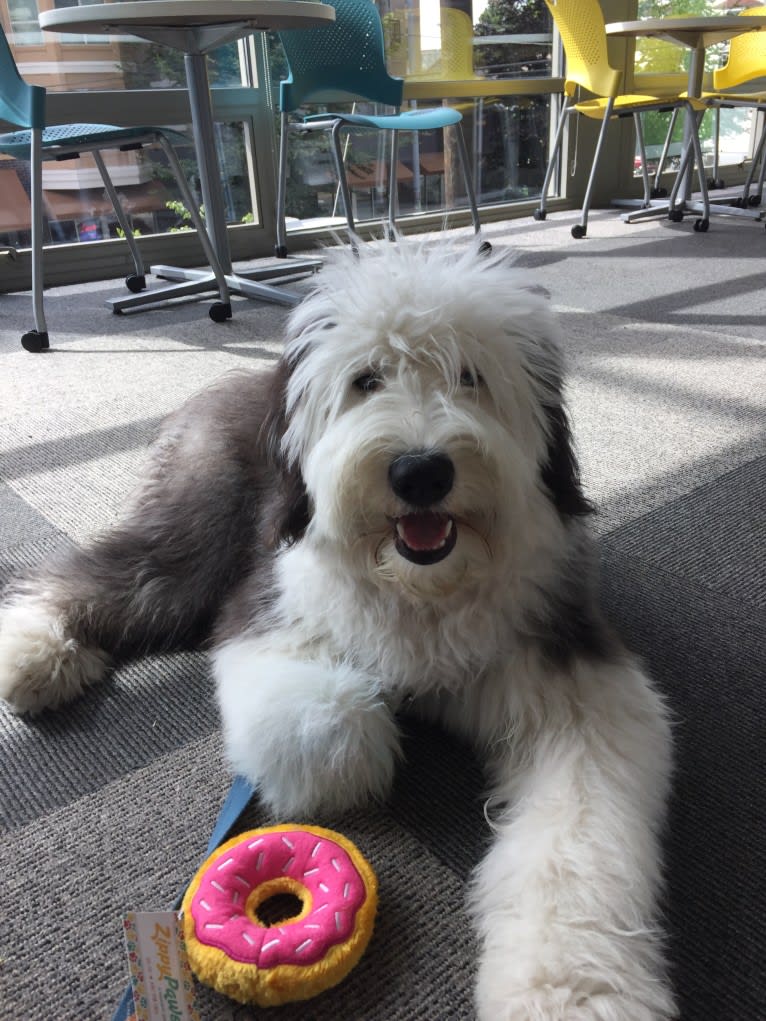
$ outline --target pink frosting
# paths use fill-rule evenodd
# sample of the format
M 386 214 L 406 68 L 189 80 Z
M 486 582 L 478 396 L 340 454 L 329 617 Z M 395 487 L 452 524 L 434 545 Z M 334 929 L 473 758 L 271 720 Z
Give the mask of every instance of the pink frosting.
M 302 830 L 290 830 L 246 835 L 240 842 L 225 850 L 210 863 L 191 902 L 191 912 L 198 941 L 218 948 L 234 960 L 266 969 L 285 964 L 300 965 L 313 964 L 324 956 L 330 948 L 345 941 L 353 931 L 355 917 L 366 896 L 363 881 L 345 849 L 326 837 Z M 311 897 L 311 911 L 299 920 L 268 927 L 253 921 L 245 912 L 245 902 L 253 889 L 266 881 L 287 875 L 307 889 Z

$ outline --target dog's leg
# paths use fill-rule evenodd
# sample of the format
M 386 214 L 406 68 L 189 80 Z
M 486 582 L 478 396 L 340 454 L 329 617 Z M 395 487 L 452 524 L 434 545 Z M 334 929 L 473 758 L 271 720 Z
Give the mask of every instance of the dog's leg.
M 383 798 L 389 791 L 400 750 L 397 726 L 376 679 L 348 664 L 303 659 L 275 647 L 274 636 L 233 639 L 213 652 L 213 667 L 217 682 L 226 749 L 232 768 L 257 785 L 262 800 L 283 817 L 300 816 L 317 810 L 336 811 L 358 804 L 370 797 Z
M 71 548 L 49 560 L 25 579 L 17 582 L 0 611 L 0 695 L 14 711 L 34 713 L 69 701 L 105 674 L 112 660 L 196 644 L 208 633 L 223 597 L 252 559 L 252 486 L 246 486 L 222 439 L 216 448 L 209 439 L 210 457 L 203 458 L 194 446 L 196 434 L 189 430 L 181 440 L 156 444 L 146 474 L 119 524 L 83 549 Z
M 660 878 L 658 839 L 670 766 L 670 739 L 663 705 L 637 667 L 627 660 L 611 664 L 580 663 L 556 676 L 514 676 L 511 710 L 514 718 L 501 742 L 506 747 L 497 766 L 496 798 L 507 806 L 496 820 L 496 841 L 474 878 L 473 905 L 484 943 L 476 994 L 480 1021 L 660 1021 L 677 1016 L 663 974 L 661 938 L 655 924 L 655 899 Z

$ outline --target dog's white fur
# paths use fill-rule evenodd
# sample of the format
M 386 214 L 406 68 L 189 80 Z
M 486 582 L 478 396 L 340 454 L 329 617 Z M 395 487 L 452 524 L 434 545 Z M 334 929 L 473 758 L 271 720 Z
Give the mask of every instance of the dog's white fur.
M 493 784 L 495 842 L 472 882 L 470 900 L 482 943 L 476 1002 L 480 1021 L 658 1021 L 676 1016 L 664 973 L 655 904 L 660 876 L 658 837 L 670 767 L 670 741 L 663 703 L 635 661 L 605 631 L 582 580 L 591 570 L 582 508 L 571 509 L 545 473 L 561 412 L 558 330 L 547 302 L 500 260 L 449 247 L 400 244 L 361 246 L 358 260 L 343 254 L 322 273 L 317 292 L 292 315 L 281 430 L 269 425 L 281 467 L 298 475 L 309 499 L 306 526 L 268 555 L 260 599 L 248 574 L 222 601 L 212 655 L 227 752 L 234 768 L 258 784 L 261 797 L 286 818 L 386 795 L 400 752 L 395 714 L 405 698 L 414 708 L 472 740 L 486 760 Z M 104 673 L 114 651 L 93 621 L 97 598 L 65 581 L 61 571 L 23 584 L 6 606 L 0 628 L 0 693 L 18 712 L 58 705 Z M 456 547 L 440 562 L 418 565 L 399 551 L 393 522 L 413 509 L 391 488 L 390 463 L 404 451 L 444 452 L 454 465 L 454 484 L 436 508 L 455 522 Z M 144 515 L 161 502 L 172 457 L 214 448 L 210 420 L 192 415 L 169 426 L 137 503 Z M 136 616 L 159 598 L 154 587 L 137 588 L 127 613 Z

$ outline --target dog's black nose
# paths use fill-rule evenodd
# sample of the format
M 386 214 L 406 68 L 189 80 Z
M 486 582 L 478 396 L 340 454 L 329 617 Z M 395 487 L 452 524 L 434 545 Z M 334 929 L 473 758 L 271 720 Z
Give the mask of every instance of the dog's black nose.
M 389 482 L 394 493 L 402 500 L 414 506 L 421 507 L 432 505 L 445 497 L 452 488 L 454 480 L 454 465 L 448 456 L 439 452 L 422 451 L 400 455 L 391 462 L 389 469 Z

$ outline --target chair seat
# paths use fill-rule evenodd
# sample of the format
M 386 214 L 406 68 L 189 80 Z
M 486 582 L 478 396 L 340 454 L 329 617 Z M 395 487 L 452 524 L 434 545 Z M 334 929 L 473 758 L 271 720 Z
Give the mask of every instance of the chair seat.
M 766 91 L 761 91 L 749 93 L 719 92 L 711 91 L 702 93 L 702 99 L 708 103 L 713 102 L 720 105 L 725 105 L 727 102 L 733 105 L 762 105 L 766 104 Z
M 130 144 L 141 139 L 151 141 L 161 133 L 172 142 L 184 144 L 189 140 L 180 133 L 164 129 L 160 132 L 157 128 L 143 127 L 124 127 L 102 124 L 79 123 L 75 124 L 56 125 L 44 128 L 42 135 L 42 149 L 89 147 L 94 145 L 98 146 L 110 142 Z M 11 156 L 27 158 L 31 142 L 31 130 L 20 130 L 0 135 L 0 152 Z
M 618 115 L 623 111 L 628 112 L 637 109 L 665 108 L 670 110 L 676 103 L 676 97 L 664 96 L 653 96 L 642 94 L 625 94 L 615 98 L 612 116 Z M 574 108 L 577 112 L 594 119 L 602 120 L 605 115 L 608 102 L 608 98 L 598 98 L 577 103 Z M 706 104 L 699 99 L 693 98 L 688 101 L 694 109 L 701 111 L 706 109 Z
M 450 107 L 438 107 L 413 110 L 391 115 L 371 115 L 342 113 L 331 111 L 324 114 L 310 115 L 304 118 L 304 124 L 309 124 L 314 121 L 340 120 L 344 123 L 381 130 L 395 130 L 410 131 L 438 129 L 459 123 L 462 119 L 462 113 Z

